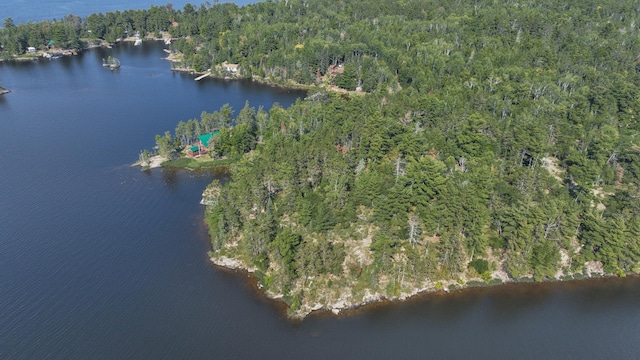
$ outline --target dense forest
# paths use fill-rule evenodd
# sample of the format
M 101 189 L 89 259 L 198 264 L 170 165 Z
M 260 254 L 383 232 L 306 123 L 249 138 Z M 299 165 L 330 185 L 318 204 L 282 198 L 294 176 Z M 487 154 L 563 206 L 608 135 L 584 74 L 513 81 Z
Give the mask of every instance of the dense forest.
M 199 71 L 225 61 L 239 64 L 242 77 L 318 87 L 287 110 L 276 105 L 269 112 L 245 106 L 234 119 L 230 107 L 181 124 L 175 133 L 156 138 L 166 146 L 188 143 L 206 128 L 223 128 L 213 156 L 237 157 L 229 183 L 210 185 L 206 217 L 213 245 L 212 258 L 252 269 L 269 295 L 285 299 L 293 315 L 305 314 L 312 309 L 342 307 L 386 297 L 397 297 L 427 289 L 452 288 L 478 281 L 490 283 L 509 280 L 574 278 L 596 273 L 621 275 L 640 272 L 640 127 L 637 116 L 640 105 L 640 5 L 634 1 L 454 1 L 420 0 L 302 1 L 288 0 L 237 7 L 233 4 L 186 6 L 180 11 L 167 6 L 145 10 L 87 17 L 81 25 L 95 37 L 116 39 L 126 31 L 168 31 L 175 39 L 173 49 L 184 54 L 184 64 Z M 26 28 L 6 26 L 0 33 L 4 54 L 33 44 Z M 20 45 L 6 46 L 19 34 Z M 343 92 L 326 91 L 329 86 L 347 90 Z

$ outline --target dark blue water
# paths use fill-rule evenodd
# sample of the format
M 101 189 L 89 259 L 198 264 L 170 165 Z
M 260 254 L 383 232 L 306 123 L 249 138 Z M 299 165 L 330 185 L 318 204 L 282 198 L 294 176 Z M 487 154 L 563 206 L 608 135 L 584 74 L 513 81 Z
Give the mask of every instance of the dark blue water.
M 243 82 L 193 81 L 193 76 L 171 73 L 159 45 L 147 41 L 141 48 L 127 45 L 109 50 L 93 50 L 76 57 L 22 64 L 0 63 L 0 82 L 13 92 L 0 98 L 0 359 L 329 359 L 387 359 L 392 358 L 475 359 L 640 359 L 640 278 L 598 280 L 556 284 L 503 286 L 421 297 L 401 304 L 375 306 L 341 317 L 315 315 L 301 323 L 288 323 L 277 305 L 257 295 L 244 274 L 215 269 L 207 260 L 208 242 L 199 203 L 201 191 L 214 178 L 225 178 L 224 172 L 195 173 L 160 169 L 144 172 L 130 166 L 141 149 L 152 146 L 154 135 L 173 128 L 178 121 L 197 117 L 203 110 L 212 111 L 228 102 L 238 111 L 247 99 L 254 105 L 269 107 L 275 100 L 286 106 L 303 94 Z M 114 73 L 100 66 L 102 57 L 117 56 L 124 66 Z

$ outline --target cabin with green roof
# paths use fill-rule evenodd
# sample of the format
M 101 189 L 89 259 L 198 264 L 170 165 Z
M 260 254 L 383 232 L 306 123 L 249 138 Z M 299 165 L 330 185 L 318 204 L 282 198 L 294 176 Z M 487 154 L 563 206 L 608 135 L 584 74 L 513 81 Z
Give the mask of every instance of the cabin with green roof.
M 213 138 L 221 133 L 218 130 L 213 132 L 209 133 L 198 136 L 195 145 L 191 146 L 187 151 L 187 155 L 193 157 L 199 155 L 205 154 L 212 150 L 214 145 Z

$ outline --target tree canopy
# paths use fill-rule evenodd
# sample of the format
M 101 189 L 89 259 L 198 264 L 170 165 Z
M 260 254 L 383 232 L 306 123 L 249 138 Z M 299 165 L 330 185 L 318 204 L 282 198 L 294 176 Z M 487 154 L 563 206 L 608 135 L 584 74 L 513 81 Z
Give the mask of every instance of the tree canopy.
M 255 79 L 320 86 L 290 108 L 254 109 L 248 104 L 234 117 L 230 107 L 179 124 L 175 133 L 157 137 L 164 147 L 183 146 L 214 127 L 221 130 L 213 155 L 240 158 L 231 168 L 231 182 L 214 184 L 216 199 L 206 210 L 215 257 L 231 257 L 258 271 L 262 283 L 272 294 L 282 294 L 295 310 L 348 298 L 357 303 L 376 293 L 391 297 L 446 281 L 453 285 L 477 278 L 489 281 L 495 276 L 542 279 L 591 273 L 601 267 L 609 275 L 640 271 L 640 126 L 636 117 L 640 106 L 640 9 L 634 1 L 481 1 L 400 0 L 318 1 L 288 0 L 262 2 L 242 7 L 229 3 L 183 7 L 182 11 L 165 6 L 143 10 L 91 15 L 79 24 L 80 30 L 107 40 L 136 30 L 142 33 L 167 31 L 175 38 L 174 49 L 183 53 L 185 65 L 203 68 L 224 62 L 239 64 L 241 75 Z M 16 25 L 7 18 L 0 33 L 3 54 L 23 51 L 26 45 L 38 46 L 55 35 L 54 27 L 68 28 L 71 18 L 44 26 L 34 24 Z M 328 85 L 365 94 L 324 92 Z M 58 40 L 70 42 L 70 33 L 61 31 Z
M 639 75 L 638 8 L 631 2 L 482 1 L 471 4 L 431 1 L 291 1 L 259 3 L 239 9 L 228 6 L 237 13 L 224 30 L 205 40 L 213 60 L 239 62 L 250 76 L 273 76 L 310 84 L 331 83 L 346 89 L 361 88 L 367 96 L 332 94 L 314 95 L 288 109 L 272 108 L 263 124 L 248 127 L 261 142 L 232 169 L 232 181 L 221 188 L 220 201 L 207 211 L 215 250 L 223 254 L 235 248 L 234 256 L 265 273 L 269 290 L 312 301 L 332 298 L 330 294 L 317 295 L 331 283 L 334 288 L 347 287 L 355 299 L 368 292 L 382 291 L 391 296 L 436 280 L 464 281 L 478 275 L 488 282 L 496 270 L 512 278 L 530 277 L 541 279 L 591 273 L 593 264 L 603 264 L 606 273 L 638 272 L 640 259 L 638 187 L 640 183 L 637 111 L 640 107 Z M 334 266 L 313 262 L 321 256 Z

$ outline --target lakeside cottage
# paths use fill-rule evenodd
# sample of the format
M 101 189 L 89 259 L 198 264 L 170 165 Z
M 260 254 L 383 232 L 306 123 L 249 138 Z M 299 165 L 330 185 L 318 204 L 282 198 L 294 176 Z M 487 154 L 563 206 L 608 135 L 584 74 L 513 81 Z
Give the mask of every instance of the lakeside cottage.
M 225 62 L 223 62 L 222 65 L 224 70 L 231 73 L 237 73 L 238 71 L 238 64 L 232 64 Z
M 191 146 L 187 151 L 187 155 L 191 157 L 208 153 L 209 151 L 213 149 L 214 142 L 212 140 L 213 137 L 220 134 L 219 130 L 214 132 L 201 135 L 197 138 L 195 145 Z

